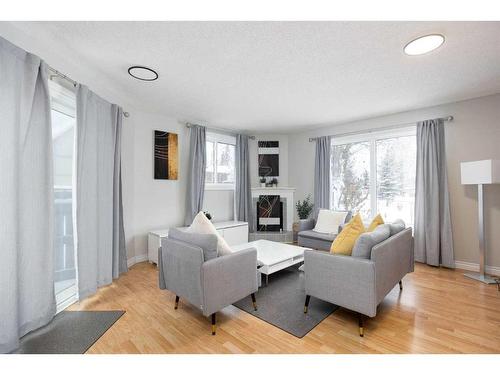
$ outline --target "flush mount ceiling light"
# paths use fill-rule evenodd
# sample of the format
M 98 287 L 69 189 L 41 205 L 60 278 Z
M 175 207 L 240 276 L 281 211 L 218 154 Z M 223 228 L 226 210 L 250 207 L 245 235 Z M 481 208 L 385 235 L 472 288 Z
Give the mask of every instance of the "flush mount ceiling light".
M 445 39 L 443 35 L 437 34 L 432 34 L 430 35 L 423 36 L 409 42 L 404 48 L 405 54 L 412 56 L 425 54 L 430 52 L 438 48 L 443 44 Z
M 139 80 L 146 81 L 153 81 L 158 79 L 158 75 L 157 72 L 150 68 L 149 68 L 142 66 L 133 66 L 128 69 L 128 71 L 129 75 Z

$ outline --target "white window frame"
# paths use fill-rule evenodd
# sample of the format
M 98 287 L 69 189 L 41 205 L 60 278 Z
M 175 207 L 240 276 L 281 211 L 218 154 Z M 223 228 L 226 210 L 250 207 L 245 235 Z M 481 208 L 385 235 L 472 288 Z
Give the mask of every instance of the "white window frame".
M 214 176 L 217 176 L 217 143 L 222 143 L 231 145 L 236 146 L 236 137 L 231 135 L 211 132 L 206 132 L 206 142 L 214 142 L 215 145 L 214 150 Z M 205 183 L 205 190 L 235 190 L 235 183 Z
M 416 136 L 416 125 L 386 130 L 370 130 L 362 133 L 336 137 L 337 136 L 332 136 L 331 146 L 343 145 L 351 143 L 366 142 L 370 142 L 370 210 L 372 218 L 377 215 L 377 157 L 376 142 L 385 139 L 409 136 Z M 331 177 L 330 189 L 334 179 Z M 333 202 L 330 202 L 331 208 L 333 210 Z

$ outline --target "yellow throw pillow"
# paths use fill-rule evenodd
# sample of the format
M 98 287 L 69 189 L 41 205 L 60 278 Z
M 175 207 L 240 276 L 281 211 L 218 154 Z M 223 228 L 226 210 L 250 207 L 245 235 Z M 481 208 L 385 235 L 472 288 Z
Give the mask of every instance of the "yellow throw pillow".
M 348 255 L 350 256 L 355 243 L 357 239 L 361 234 L 365 232 L 365 228 L 361 218 L 360 214 L 355 215 L 351 220 L 337 236 L 331 246 L 330 252 L 334 254 Z
M 379 225 L 384 224 L 384 221 L 381 215 L 379 213 L 372 221 L 367 230 L 367 232 L 371 232 L 372 231 Z

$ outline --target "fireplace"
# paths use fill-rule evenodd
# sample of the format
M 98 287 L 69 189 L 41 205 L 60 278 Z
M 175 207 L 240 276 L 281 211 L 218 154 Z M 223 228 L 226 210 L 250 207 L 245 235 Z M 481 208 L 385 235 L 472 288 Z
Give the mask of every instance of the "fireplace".
M 257 213 L 256 217 L 257 223 L 256 224 L 257 231 L 264 232 L 270 231 L 272 232 L 283 231 L 283 203 L 281 200 L 279 195 L 259 195 L 257 203 Z

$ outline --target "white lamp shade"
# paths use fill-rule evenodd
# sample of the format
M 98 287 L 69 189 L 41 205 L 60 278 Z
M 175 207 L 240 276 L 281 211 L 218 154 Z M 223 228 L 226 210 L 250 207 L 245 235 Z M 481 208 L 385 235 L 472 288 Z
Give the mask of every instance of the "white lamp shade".
M 466 162 L 461 162 L 461 183 L 465 185 L 470 184 L 493 184 L 500 183 L 500 160 L 493 160 L 486 160 Z

